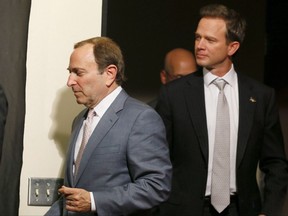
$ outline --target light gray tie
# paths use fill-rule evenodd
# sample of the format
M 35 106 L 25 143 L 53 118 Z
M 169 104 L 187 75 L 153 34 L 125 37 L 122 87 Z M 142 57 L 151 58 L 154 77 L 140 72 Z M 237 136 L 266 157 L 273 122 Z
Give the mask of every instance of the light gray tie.
M 230 203 L 230 130 L 229 109 L 227 101 L 224 92 L 224 88 L 226 84 L 226 81 L 222 79 L 218 79 L 213 82 L 219 89 L 217 108 L 216 125 L 215 138 L 214 151 L 212 173 L 211 198 L 211 203 L 214 207 L 219 213 L 223 211 Z
M 94 110 L 95 109 L 89 109 L 89 111 L 87 115 L 87 117 L 84 123 L 83 130 L 83 137 L 81 142 L 80 149 L 79 149 L 75 163 L 75 169 L 74 176 L 76 176 L 79 168 L 83 153 L 87 143 L 91 135 L 92 131 L 92 126 L 93 118 L 96 114 Z

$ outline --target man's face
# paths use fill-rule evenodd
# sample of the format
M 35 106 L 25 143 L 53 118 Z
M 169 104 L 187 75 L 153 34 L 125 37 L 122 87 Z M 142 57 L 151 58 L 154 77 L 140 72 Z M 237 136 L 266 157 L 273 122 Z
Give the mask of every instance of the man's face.
M 210 70 L 221 67 L 226 64 L 229 60 L 229 46 L 226 40 L 226 25 L 224 20 L 216 18 L 202 18 L 199 22 L 195 35 L 195 55 L 197 64 Z
M 98 66 L 94 59 L 93 51 L 93 47 L 91 44 L 87 44 L 75 49 L 70 57 L 70 61 L 68 69 L 70 73 L 67 83 L 67 86 L 72 88 L 78 104 L 82 104 L 88 107 L 93 107 L 96 105 L 107 95 L 108 89 L 106 85 L 106 80 L 107 78 L 106 73 L 100 74 L 100 71 L 98 70 Z

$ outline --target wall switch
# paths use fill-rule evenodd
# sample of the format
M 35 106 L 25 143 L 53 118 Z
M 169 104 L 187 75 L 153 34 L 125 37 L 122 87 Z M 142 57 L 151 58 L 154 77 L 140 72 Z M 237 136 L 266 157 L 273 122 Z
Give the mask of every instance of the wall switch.
M 31 206 L 50 206 L 60 197 L 60 193 L 59 195 L 58 190 L 63 184 L 63 178 L 34 178 L 34 177 L 28 179 L 28 205 Z

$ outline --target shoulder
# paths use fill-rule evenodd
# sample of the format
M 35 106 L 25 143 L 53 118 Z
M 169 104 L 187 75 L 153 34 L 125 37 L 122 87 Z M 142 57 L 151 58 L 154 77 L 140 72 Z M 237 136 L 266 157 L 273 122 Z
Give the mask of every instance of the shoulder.
M 170 82 L 165 85 L 166 86 L 170 88 L 182 88 L 186 86 L 187 85 L 193 85 L 194 83 L 198 83 L 198 82 L 203 84 L 203 74 L 202 70 L 199 70 L 195 72 L 187 75 L 178 79 L 176 79 Z
M 238 74 L 238 81 L 239 97 L 242 98 L 249 97 L 253 97 L 257 100 L 257 104 L 264 106 L 264 107 L 269 104 L 276 104 L 276 94 L 275 89 L 259 81 L 242 74 Z
M 236 73 L 238 74 L 238 78 L 239 88 L 244 87 L 242 86 L 246 87 L 245 86 L 249 88 L 254 91 L 263 92 L 274 92 L 274 89 L 271 87 L 267 85 L 262 82 L 255 79 L 247 76 L 247 75 L 240 73 Z
M 122 112 L 122 116 L 125 116 L 130 119 L 135 119 L 149 121 L 160 121 L 160 117 L 161 118 L 154 108 L 153 108 L 149 105 L 143 102 L 138 99 L 128 96 L 126 101 L 125 102 Z
M 130 96 L 128 96 L 126 102 L 125 100 L 124 108 L 130 111 L 137 112 L 152 112 L 152 113 L 156 111 L 149 105 L 140 100 Z
M 201 70 L 199 70 L 195 72 L 178 79 L 172 81 L 161 87 L 159 97 L 160 98 L 167 95 L 168 97 L 175 98 L 181 98 L 183 97 L 185 92 L 196 92 L 201 91 L 202 88 L 203 90 L 203 74 Z

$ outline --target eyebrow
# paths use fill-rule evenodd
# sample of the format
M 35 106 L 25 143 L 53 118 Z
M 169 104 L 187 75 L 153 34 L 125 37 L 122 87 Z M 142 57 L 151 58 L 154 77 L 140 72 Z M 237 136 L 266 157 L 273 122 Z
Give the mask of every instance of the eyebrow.
M 80 71 L 80 72 L 83 71 L 81 72 L 86 72 L 86 70 L 82 68 L 75 67 L 73 68 L 69 68 L 68 66 L 67 70 L 71 73 L 72 72 L 76 72 L 76 73 Z

